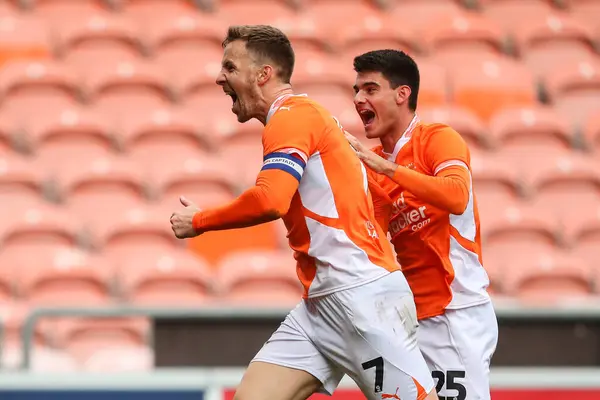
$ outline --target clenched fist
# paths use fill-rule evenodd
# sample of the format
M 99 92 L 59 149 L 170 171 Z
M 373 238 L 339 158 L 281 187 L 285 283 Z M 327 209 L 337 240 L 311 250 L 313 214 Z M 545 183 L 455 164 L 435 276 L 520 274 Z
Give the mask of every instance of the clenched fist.
M 181 195 L 180 201 L 184 208 L 177 211 L 172 214 L 170 220 L 172 229 L 176 237 L 179 239 L 191 238 L 199 235 L 200 233 L 196 232 L 193 226 L 193 217 L 200 209 L 192 202 Z

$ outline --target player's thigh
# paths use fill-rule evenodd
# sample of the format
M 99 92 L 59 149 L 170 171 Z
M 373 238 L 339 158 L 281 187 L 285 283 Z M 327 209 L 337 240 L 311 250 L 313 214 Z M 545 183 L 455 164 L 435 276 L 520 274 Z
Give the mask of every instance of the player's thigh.
M 384 278 L 362 287 L 339 293 L 334 296 L 338 303 L 338 307 L 348 315 L 348 333 L 345 339 L 345 353 L 347 357 L 338 361 L 343 366 L 344 370 L 357 384 L 369 400 L 391 399 L 418 400 L 435 398 L 434 384 L 426 363 L 417 345 L 416 331 L 417 327 L 416 312 L 414 300 L 410 292 L 394 289 L 395 281 L 391 273 L 389 278 Z
M 261 400 L 265 399 L 280 400 L 305 400 L 318 390 L 322 385 L 318 379 L 309 373 L 299 369 L 295 369 L 265 362 L 257 361 L 250 363 L 234 396 L 234 400 Z
M 490 400 L 490 362 L 496 347 L 498 335 L 498 327 L 494 311 L 491 303 L 481 305 L 458 310 L 448 310 L 445 315 L 422 320 L 418 330 L 419 346 L 428 364 L 436 384 L 436 391 L 440 396 L 454 398 L 458 400 Z
M 319 352 L 305 331 L 310 329 L 309 322 L 305 317 L 306 310 L 302 302 L 286 318 L 256 355 L 247 370 L 236 392 L 235 400 L 260 400 L 264 399 L 281 400 L 303 400 L 316 392 L 332 394 L 344 374 L 333 365 Z

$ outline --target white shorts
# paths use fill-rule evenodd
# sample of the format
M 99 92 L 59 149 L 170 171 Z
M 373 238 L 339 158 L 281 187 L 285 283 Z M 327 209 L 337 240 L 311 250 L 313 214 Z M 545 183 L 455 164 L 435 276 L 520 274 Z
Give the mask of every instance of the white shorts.
M 402 273 L 394 272 L 367 284 L 320 297 L 304 300 L 292 311 L 259 352 L 253 360 L 271 363 L 308 372 L 322 382 L 322 393 L 332 394 L 345 374 L 354 380 L 369 400 L 398 397 L 404 400 L 422 400 L 435 386 L 426 362 L 417 346 L 417 328 L 416 311 L 413 297 Z
M 440 399 L 444 398 L 460 400 L 490 400 L 490 383 L 489 378 L 491 358 L 496 348 L 498 337 L 498 325 L 492 302 L 466 308 L 446 311 L 444 315 L 436 316 L 419 321 L 418 336 L 419 346 L 432 372 L 432 376 L 436 381 L 436 389 Z

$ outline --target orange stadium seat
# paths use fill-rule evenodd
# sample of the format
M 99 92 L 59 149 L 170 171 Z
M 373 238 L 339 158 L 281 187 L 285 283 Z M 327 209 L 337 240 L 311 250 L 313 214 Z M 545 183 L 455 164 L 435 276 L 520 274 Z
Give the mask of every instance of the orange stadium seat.
M 486 128 L 481 120 L 468 109 L 452 106 L 424 107 L 418 106 L 418 114 L 421 120 L 427 123 L 440 123 L 448 125 L 458 132 L 471 148 L 483 148 L 489 146 L 489 138 L 486 133 Z
M 239 135 L 230 139 L 223 143 L 220 149 L 219 155 L 224 161 L 233 171 L 237 188 L 241 190 L 246 189 L 254 185 L 257 177 L 263 164 L 263 152 L 262 141 L 260 135 L 247 134 L 246 136 Z
M 18 281 L 19 294 L 32 305 L 56 306 L 60 305 L 64 306 L 105 305 L 111 298 L 111 278 L 102 264 L 85 252 L 73 249 L 59 252 L 47 263 L 39 263 L 33 268 L 20 271 Z
M 116 0 L 115 2 L 122 13 L 126 15 L 141 26 L 149 26 L 160 22 L 161 18 L 169 20 L 184 13 L 191 13 L 195 11 L 191 1 L 185 0 L 170 0 L 166 1 L 162 0 Z
M 272 222 L 251 227 L 222 231 L 213 231 L 205 233 L 188 241 L 189 250 L 205 259 L 216 268 L 218 263 L 229 255 L 239 251 L 267 251 L 278 250 L 287 245 L 284 245 L 285 237 L 285 232 L 282 221 L 278 220 Z
M 516 62 L 509 59 L 497 57 L 491 57 L 484 59 L 477 58 L 473 60 L 466 59 L 452 69 L 453 98 L 456 104 L 471 109 L 486 122 L 498 111 L 509 106 L 532 106 L 536 101 L 535 83 L 532 76 L 526 68 Z
M 302 291 L 296 273 L 296 262 L 287 252 L 276 253 L 272 252 L 241 252 L 232 255 L 221 261 L 218 273 L 218 280 L 224 300 L 229 304 L 262 305 L 293 306 L 301 299 Z
M 525 21 L 515 31 L 515 36 L 517 47 L 527 66 L 538 76 L 544 76 L 548 73 L 561 67 L 568 62 L 593 60 L 595 58 L 593 33 L 590 29 L 565 15 L 559 14 L 549 14 L 543 19 Z
M 16 134 L 17 128 L 15 125 L 14 121 L 10 121 L 10 116 L 4 115 L 0 112 L 0 155 L 3 155 L 13 152 L 15 143 L 18 137 L 17 132 Z
M 4 304 L 10 302 L 14 299 L 15 295 L 15 274 L 16 272 L 8 262 L 0 267 L 0 311 L 4 306 Z M 0 261 L 7 262 L 7 260 L 4 260 L 0 252 Z M 3 316 L 0 317 L 4 318 Z
M 89 109 L 77 107 L 65 109 L 53 115 L 46 115 L 42 114 L 24 124 L 27 135 L 29 147 L 33 149 L 39 164 L 47 177 L 61 176 L 70 169 L 77 169 L 81 165 L 86 163 L 91 159 L 109 156 L 114 150 L 113 138 L 105 121 L 102 117 L 93 113 Z
M 113 118 L 119 118 L 122 114 L 131 110 L 165 107 L 170 104 L 172 93 L 163 72 L 153 64 L 142 62 L 123 62 L 113 65 L 107 65 L 105 69 L 100 69 L 90 72 L 85 79 L 87 91 L 96 109 Z
M 589 149 L 595 149 L 596 151 L 600 151 L 600 113 L 592 112 L 585 124 L 581 124 L 583 125 L 583 139 L 585 146 Z M 600 112 L 600 105 L 598 109 Z
M 556 14 L 557 12 L 550 2 L 546 0 L 502 0 L 500 1 L 487 1 L 482 9 L 484 16 L 492 21 L 506 31 L 512 34 L 516 28 L 525 24 L 540 20 L 551 14 Z
M 80 363 L 88 359 L 99 349 L 109 347 L 132 346 L 144 346 L 146 342 L 146 336 L 149 330 L 148 321 L 140 318 L 66 318 L 55 325 L 56 347 L 65 350 L 71 355 Z
M 525 172 L 527 180 L 531 183 L 535 196 L 533 200 L 538 211 L 545 210 L 553 212 L 556 217 L 567 219 L 585 209 L 590 209 L 600 201 L 600 172 L 599 163 L 592 158 L 577 154 L 552 157 L 541 154 L 536 167 L 530 166 Z M 540 161 L 547 158 L 546 162 Z
M 435 54 L 436 59 L 443 60 L 445 64 L 460 64 L 464 57 L 482 58 L 502 54 L 505 46 L 505 39 L 501 30 L 491 21 L 478 14 L 466 12 L 458 14 L 451 14 L 435 20 L 432 25 L 422 32 L 424 45 L 431 54 Z
M 209 147 L 207 138 L 200 120 L 192 113 L 180 108 L 160 108 L 156 109 L 138 110 L 123 115 L 120 126 L 116 129 L 118 141 L 135 163 L 143 167 L 146 172 L 162 168 L 164 163 L 174 163 L 184 159 L 201 156 Z
M 587 0 L 583 1 L 570 1 L 569 12 L 572 17 L 588 25 L 589 26 L 593 26 L 597 25 L 597 16 L 600 15 L 600 2 L 592 0 L 592 1 Z
M 222 22 L 223 30 L 222 35 L 224 40 L 226 33 L 226 27 L 230 25 L 251 24 L 267 24 L 276 26 L 283 21 L 289 20 L 295 17 L 293 10 L 280 2 L 275 2 L 268 0 L 255 0 L 251 2 L 244 1 L 226 2 L 218 5 L 214 18 Z
M 42 200 L 43 192 L 43 184 L 42 177 L 37 166 L 28 159 L 9 154 L 0 156 L 0 202 L 9 214 L 14 213 L 17 209 L 22 209 L 30 205 L 35 204 Z
M 428 59 L 422 59 L 417 57 L 416 60 L 418 64 L 421 82 L 419 88 L 418 103 L 419 107 L 429 107 L 446 105 L 448 103 L 450 88 L 449 74 L 446 68 L 432 60 Z
M 60 54 L 80 72 L 106 68 L 102 65 L 108 61 L 117 61 L 122 62 L 140 56 L 144 53 L 144 44 L 138 29 L 123 17 L 118 17 L 112 14 L 99 12 L 85 18 L 66 21 L 58 30 L 57 38 Z
M 598 251 L 600 244 L 600 208 L 597 204 L 595 208 L 591 208 L 578 214 L 567 220 L 568 224 L 565 228 L 569 236 L 570 242 L 575 256 L 580 258 L 588 263 L 595 268 L 595 272 L 596 282 L 600 282 L 600 268 L 597 264 L 598 258 Z
M 104 211 L 97 212 L 105 218 L 97 221 L 89 227 L 96 247 L 100 248 L 109 257 L 123 257 L 146 251 L 149 247 L 154 251 L 169 251 L 184 245 L 177 241 L 170 228 L 169 221 L 169 214 L 163 208 L 154 206 L 145 206 L 140 204 L 120 209 L 109 214 Z
M 545 78 L 545 85 L 552 101 L 557 110 L 570 122 L 575 125 L 584 123 L 594 111 L 598 110 L 600 102 L 600 61 L 585 61 L 579 62 L 576 61 L 548 74 Z
M 297 58 L 294 68 L 294 73 L 292 79 L 292 86 L 297 87 L 306 88 L 314 86 L 335 85 L 341 89 L 346 91 L 348 95 L 352 95 L 352 87 L 354 83 L 356 74 L 353 69 L 351 59 L 348 63 L 344 63 L 334 56 L 316 53 L 314 52 L 310 54 L 306 52 Z
M 519 176 L 519 171 L 515 168 L 510 168 L 510 164 L 493 154 L 484 153 L 478 154 L 471 153 L 471 163 L 473 186 L 479 209 L 482 214 L 492 213 L 500 207 L 505 207 L 509 206 L 517 201 L 522 192 L 522 186 Z
M 49 204 L 40 203 L 19 209 L 15 207 L 9 210 L 3 210 L 2 216 L 3 224 L 0 233 L 4 249 L 8 252 L 41 252 L 44 247 L 51 249 L 59 245 L 72 246 L 77 245 L 80 239 L 81 227 L 79 222 L 74 220 L 62 209 Z
M 571 256 L 557 252 L 551 252 L 540 254 L 524 252 L 520 256 L 520 260 L 515 260 L 506 268 L 510 268 L 510 274 L 507 274 L 507 280 L 506 285 L 509 291 L 518 297 L 521 301 L 535 305 L 567 305 L 572 302 L 581 302 L 587 300 L 593 293 L 593 277 L 591 269 L 586 263 Z
M 575 144 L 575 131 L 571 129 L 568 123 L 555 112 L 552 108 L 543 106 L 534 106 L 532 107 L 517 107 L 504 109 L 495 114 L 490 121 L 490 137 L 496 144 L 504 149 L 511 148 L 516 148 L 523 145 L 529 150 L 533 148 L 544 148 L 550 147 L 569 148 Z
M 124 346 L 104 347 L 96 349 L 87 359 L 80 364 L 82 369 L 87 372 L 93 372 L 110 373 L 150 371 L 154 368 L 154 354 L 151 348 L 147 346 L 139 346 Z
M 437 20 L 450 16 L 462 14 L 464 11 L 457 1 L 449 0 L 433 0 L 421 1 L 417 0 L 415 1 L 393 1 L 391 10 L 385 12 L 390 14 L 391 19 L 404 27 L 404 29 L 415 32 L 415 34 L 420 35 L 427 29 L 432 26 Z
M 229 167 L 228 163 L 217 158 L 207 156 L 200 159 L 196 157 L 181 159 L 169 164 L 161 165 L 151 173 L 150 178 L 155 184 L 163 204 L 170 204 L 173 208 L 180 204 L 179 197 L 183 196 L 195 202 L 199 207 L 203 207 L 219 205 L 226 201 L 231 200 L 238 191 L 237 182 Z
M 214 300 L 214 291 L 211 267 L 202 259 L 184 251 L 170 251 L 162 253 L 142 252 L 133 256 L 119 260 L 119 283 L 125 299 L 135 305 L 169 306 L 182 306 L 195 307 L 199 305 L 205 305 Z
M 81 94 L 78 80 L 73 74 L 68 67 L 54 62 L 40 61 L 20 61 L 6 62 L 0 70 L 0 99 L 1 105 L 6 113 L 11 115 L 16 119 L 30 118 L 31 110 L 41 110 L 38 112 L 50 112 L 55 109 L 67 106 L 71 106 L 79 100 Z
M 10 12 L 2 12 L 0 15 L 0 67 L 7 61 L 26 60 L 42 60 L 50 58 L 53 50 L 50 42 L 46 24 L 41 20 L 32 17 Z
M 21 345 L 22 341 L 22 329 L 26 319 L 31 312 L 31 306 L 23 301 L 3 301 L 0 305 L 0 315 L 3 325 L 3 349 Z M 49 346 L 54 344 L 53 337 L 53 331 L 46 328 L 52 325 L 48 324 L 52 319 L 39 318 L 34 328 L 33 344 L 37 346 Z
M 35 0 L 29 1 L 31 10 L 34 15 L 42 20 L 48 21 L 51 27 L 60 26 L 71 21 L 78 21 L 83 20 L 92 15 L 106 11 L 104 0 Z
M 85 223 L 103 222 L 107 215 L 112 215 L 125 209 L 133 208 L 145 199 L 146 187 L 141 171 L 136 170 L 136 165 L 127 160 L 115 157 L 103 157 L 91 160 L 75 169 L 66 171 L 57 182 L 57 187 L 70 210 L 77 219 Z

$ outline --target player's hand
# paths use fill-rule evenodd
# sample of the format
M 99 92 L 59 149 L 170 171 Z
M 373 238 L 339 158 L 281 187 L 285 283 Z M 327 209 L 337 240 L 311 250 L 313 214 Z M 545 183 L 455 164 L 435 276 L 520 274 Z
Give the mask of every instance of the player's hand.
M 372 151 L 365 146 L 355 137 L 349 133 L 345 131 L 346 138 L 351 145 L 354 149 L 360 160 L 362 160 L 365 165 L 374 171 L 381 174 L 385 173 L 391 166 L 389 161 L 381 157 L 377 154 Z
M 180 201 L 184 208 L 174 212 L 171 216 L 170 220 L 172 229 L 175 235 L 179 239 L 183 239 L 197 236 L 201 233 L 195 231 L 193 224 L 193 217 L 200 209 L 192 202 L 181 195 Z

